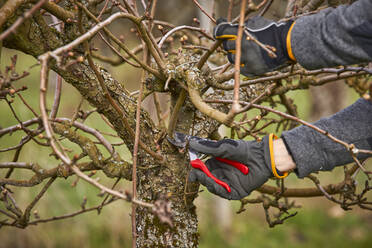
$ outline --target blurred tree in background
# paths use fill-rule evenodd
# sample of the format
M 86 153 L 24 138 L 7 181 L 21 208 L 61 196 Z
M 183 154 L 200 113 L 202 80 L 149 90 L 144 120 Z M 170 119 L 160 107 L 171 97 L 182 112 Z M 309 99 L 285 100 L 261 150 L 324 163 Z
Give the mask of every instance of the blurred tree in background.
M 214 40 L 211 33 L 216 17 L 223 16 L 234 22 L 258 15 L 279 20 L 316 12 L 328 6 L 336 6 L 346 1 L 265 0 L 261 1 L 217 0 L 213 1 L 111 0 L 0 0 L 0 140 L 0 201 L 0 247 L 132 247 L 154 247 L 197 247 L 199 242 L 197 212 L 200 217 L 200 247 L 237 247 L 248 246 L 279 247 L 285 242 L 288 247 L 306 246 L 349 247 L 355 245 L 370 248 L 372 241 L 368 234 L 372 223 L 370 214 L 357 210 L 361 215 L 344 216 L 344 211 L 355 207 L 371 210 L 369 178 L 360 171 L 369 164 L 362 160 L 330 174 L 313 175 L 300 182 L 293 175 L 284 180 L 272 180 L 248 197 L 232 204 L 209 195 L 195 199 L 201 192 L 198 184 L 186 181 L 189 169 L 187 156 L 169 143 L 165 137 L 175 131 L 216 139 L 226 137 L 258 140 L 266 134 L 290 129 L 300 124 L 311 125 L 305 122 L 310 106 L 304 101 L 306 89 L 328 87 L 333 82 L 349 86 L 354 93 L 340 93 L 335 107 L 317 100 L 310 113 L 314 119 L 335 112 L 346 104 L 345 95 L 364 96 L 371 80 L 369 69 L 363 65 L 308 71 L 296 65 L 252 79 L 241 78 L 227 61 L 218 41 Z M 273 230 L 261 229 L 264 220 L 272 227 L 296 215 L 300 203 L 305 206 L 300 215 Z M 235 88 L 244 111 L 237 112 L 231 107 Z M 333 204 L 296 198 L 322 197 Z M 256 215 L 257 205 L 261 205 L 265 215 Z M 250 214 L 232 215 L 231 207 L 239 213 L 247 210 Z

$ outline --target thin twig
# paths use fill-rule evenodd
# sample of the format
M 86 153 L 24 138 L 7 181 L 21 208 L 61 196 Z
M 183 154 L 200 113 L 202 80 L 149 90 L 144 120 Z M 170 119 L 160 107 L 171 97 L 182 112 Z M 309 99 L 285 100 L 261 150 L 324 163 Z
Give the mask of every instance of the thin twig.
M 125 18 L 129 19 L 134 22 L 138 22 L 138 19 L 131 15 L 126 13 L 123 13 L 119 12 L 121 13 L 116 13 L 112 15 L 104 21 L 100 22 L 88 31 L 76 39 L 69 43 L 64 46 L 58 48 L 53 51 L 39 56 L 39 60 L 40 59 L 46 58 L 51 56 L 57 59 L 57 62 L 60 62 L 60 60 L 57 56 L 64 53 L 69 51 L 71 48 L 75 47 L 94 36 L 97 32 L 114 21 L 115 20 L 119 18 Z
M 152 0 L 151 3 L 152 4 L 150 12 L 150 20 L 148 26 L 149 31 L 151 32 L 153 27 L 154 18 L 157 5 L 158 1 L 159 0 Z
M 121 58 L 123 62 L 125 62 L 134 67 L 139 68 L 142 66 L 138 65 L 137 65 L 130 61 L 126 58 L 112 45 L 107 41 L 101 33 L 100 31 L 99 33 L 98 33 L 100 37 L 112 50 L 113 51 Z
M 231 22 L 232 18 L 232 13 L 234 5 L 234 0 L 229 0 L 229 5 L 227 13 L 227 21 L 230 22 Z
M 48 84 L 48 75 L 49 71 L 48 64 L 48 57 L 42 57 L 41 60 L 41 69 L 40 74 L 41 72 L 40 81 L 40 93 L 39 102 L 42 122 L 48 139 L 53 150 L 60 159 L 66 164 L 71 164 L 71 160 L 68 157 L 62 149 L 62 153 L 57 147 L 56 141 L 54 137 L 52 129 L 50 125 L 47 113 L 46 106 L 46 95 Z
M 146 74 L 144 70 L 143 69 L 140 85 L 139 94 L 137 100 L 136 119 L 135 138 L 132 159 L 133 157 L 132 172 L 132 194 L 133 198 L 137 198 L 137 173 L 138 151 L 138 147 L 140 139 L 140 127 L 141 107 L 142 99 L 143 95 L 144 85 Z M 132 230 L 132 247 L 135 248 L 136 246 L 137 235 L 136 228 L 136 205 L 132 204 L 132 214 L 131 218 Z M 148 59 L 148 52 L 145 48 L 145 52 L 143 56 L 144 63 L 146 63 Z
M 211 16 L 206 12 L 208 11 L 204 11 L 206 10 L 199 4 L 197 0 L 193 0 L 193 1 L 202 12 L 215 24 L 216 24 L 216 20 Z
M 236 46 L 235 62 L 234 67 L 235 71 L 234 78 L 234 86 L 233 103 L 230 112 L 234 117 L 235 112 L 236 113 L 240 110 L 239 97 L 240 80 L 241 54 L 242 39 L 244 26 L 245 9 L 246 5 L 246 0 L 242 0 L 241 4 L 240 15 L 239 26 L 238 30 L 237 39 L 235 40 Z
M 38 117 L 39 116 L 36 112 L 27 102 L 19 92 L 16 92 L 17 95 L 21 100 L 26 107 L 32 112 L 35 117 Z M 14 89 L 13 86 L 12 88 Z
M 0 137 L 1 137 L 6 134 L 16 132 L 14 131 L 22 130 L 22 127 L 27 127 L 34 124 L 39 123 L 40 119 L 38 118 L 34 118 L 23 122 L 16 125 L 11 126 L 6 128 L 0 129 Z
M 162 51 L 158 47 L 156 43 L 156 41 L 149 29 L 144 25 L 143 21 L 145 17 L 146 16 L 144 16 L 140 18 L 139 17 L 137 22 L 135 22 L 137 29 L 141 35 L 143 42 L 145 42 L 149 51 L 149 52 L 153 57 L 159 67 L 160 71 L 163 72 L 165 68 L 164 61 L 165 57 Z M 123 11 L 126 12 L 122 7 L 122 6 L 118 5 L 117 7 Z M 135 2 L 136 1 L 132 2 L 135 3 Z M 138 14 L 135 15 L 138 16 Z
M 314 76 L 319 74 L 328 73 L 333 73 L 336 75 L 331 75 L 318 78 L 302 79 L 299 84 L 297 88 L 303 88 L 305 84 L 316 85 L 320 85 L 328 82 L 360 75 L 364 75 L 368 73 L 372 74 L 369 70 L 363 67 L 347 67 L 338 69 L 336 68 L 327 68 L 315 70 L 308 71 L 304 70 L 297 70 L 292 72 L 278 73 L 264 77 L 262 77 L 241 82 L 241 87 L 243 87 L 254 84 L 263 83 L 267 81 L 271 81 L 288 78 L 288 77 L 297 75 L 310 76 Z M 217 85 L 211 81 L 207 81 L 207 83 L 215 88 L 219 89 L 228 90 L 232 90 L 235 88 L 230 85 L 224 85 L 220 83 L 230 80 L 234 76 L 230 73 L 226 75 L 224 74 L 216 76 Z M 292 84 L 291 88 L 292 90 L 294 86 Z
M 138 14 L 133 5 L 130 4 L 126 1 L 128 0 L 123 0 L 123 2 L 128 12 L 136 16 L 138 16 Z M 122 12 L 124 9 L 124 12 L 126 12 L 124 8 L 123 10 L 122 8 Z M 121 6 L 119 5 L 118 7 L 120 8 Z M 136 1 L 132 2 L 132 3 L 136 3 L 134 2 Z M 115 2 L 114 3 L 115 5 Z
M 35 220 L 28 223 L 28 225 L 36 225 L 39 223 L 44 223 L 59 220 L 70 218 L 74 217 L 81 214 L 93 211 L 93 210 L 97 210 L 117 200 L 115 199 L 113 199 L 106 202 L 102 205 L 101 204 L 97 206 L 89 208 L 82 209 L 78 211 L 60 216 L 53 217 L 45 219 Z
M 268 2 L 259 14 L 259 16 L 263 16 L 268 10 L 271 6 L 274 0 L 268 0 Z M 265 2 L 267 1 L 262 1 Z
M 269 47 L 258 40 L 252 35 L 251 35 L 247 29 L 244 29 L 244 32 L 247 36 L 247 40 L 253 41 L 254 42 L 268 53 L 271 58 L 276 58 L 277 56 L 273 50 L 270 50 L 274 48 L 267 48 Z
M 57 118 L 51 121 L 56 122 L 58 122 L 59 123 L 72 125 L 77 128 L 81 129 L 83 131 L 92 135 L 96 137 L 101 144 L 108 150 L 110 154 L 114 154 L 114 150 L 112 146 L 109 141 L 107 141 L 103 135 L 97 130 L 88 126 L 87 126 L 82 123 L 75 121 L 70 120 L 72 119 L 64 118 Z
M 204 31 L 206 30 L 201 29 L 201 28 L 184 25 L 182 25 L 174 28 L 167 32 L 162 38 L 158 44 L 158 47 L 161 48 L 162 48 L 163 44 L 169 36 L 176 32 L 184 29 L 196 31 L 200 32 L 202 34 L 209 39 L 214 40 L 214 38 L 209 35 Z
M 117 44 L 132 58 L 143 68 L 160 79 L 164 79 L 163 75 L 156 70 L 150 67 L 144 63 L 128 48 L 114 35 L 105 27 L 107 25 L 117 18 L 127 18 L 135 23 L 139 21 L 139 19 L 129 14 L 119 12 L 111 16 L 103 22 L 99 22 L 99 20 L 83 5 L 77 2 L 76 4 L 82 9 L 83 9 L 85 13 L 97 23 L 97 25 L 89 31 L 82 36 L 81 35 L 78 39 L 82 38 L 81 40 L 77 41 L 73 44 L 70 43 L 68 47 L 64 46 L 67 50 L 79 44 L 85 40 L 88 39 L 101 29 Z M 92 33 L 89 36 L 88 33 Z M 84 38 L 81 37 L 85 36 Z
M 144 202 L 132 197 L 130 197 L 119 192 L 106 187 L 99 183 L 95 180 L 89 177 L 82 172 L 81 171 L 76 165 L 72 165 L 71 168 L 75 173 L 77 175 L 84 180 L 98 188 L 104 192 L 108 193 L 114 196 L 132 203 L 140 206 L 152 209 L 154 205 L 151 203 Z
M 368 177 L 370 173 L 371 172 L 366 171 L 366 170 L 361 164 L 358 160 L 355 155 L 355 151 L 359 151 L 353 144 L 349 144 L 335 137 L 328 132 L 314 125 L 289 114 L 273 109 L 269 107 L 256 104 L 252 104 L 247 102 L 241 101 L 240 100 L 240 104 L 249 105 L 250 105 L 255 108 L 265 110 L 276 114 L 285 118 L 293 120 L 313 129 L 314 130 L 326 136 L 333 141 L 342 145 L 350 152 L 354 160 L 366 174 Z M 205 100 L 205 102 L 216 103 L 231 103 L 234 101 L 228 100 Z
M 88 63 L 94 72 L 101 87 L 104 93 L 105 98 L 108 100 L 111 105 L 117 112 L 122 118 L 124 124 L 127 130 L 132 137 L 135 137 L 135 134 L 128 121 L 123 111 L 111 96 L 108 91 L 107 87 L 103 78 L 101 74 L 96 67 L 91 56 L 89 46 L 85 39 L 81 39 L 77 44 L 84 41 L 85 50 L 87 54 Z M 109 24 L 108 20 L 111 18 L 111 22 L 116 18 L 112 18 L 113 16 L 120 17 L 128 17 L 128 15 L 124 13 L 117 13 L 104 21 L 98 24 L 88 32 L 78 38 L 79 39 L 84 36 L 89 38 L 91 36 L 95 33 L 99 31 L 99 29 L 104 27 L 104 26 Z M 162 155 L 157 153 L 153 151 L 141 141 L 139 141 L 141 148 L 145 150 L 149 154 L 153 157 L 161 161 L 164 159 Z M 60 48 L 54 51 L 54 54 L 58 54 L 64 50 Z M 42 59 L 50 54 L 42 55 L 41 58 Z M 77 39 L 69 44 L 74 43 Z M 133 19 L 133 16 L 129 17 Z
M 237 113 L 237 114 L 245 112 L 249 110 L 252 106 L 252 105 L 256 103 L 261 99 L 266 96 L 270 95 L 272 90 L 276 87 L 276 84 L 274 83 L 269 86 L 259 95 L 256 98 L 249 102 L 249 104 L 240 109 Z
M 58 111 L 60 103 L 61 94 L 62 88 L 62 77 L 58 74 L 56 74 L 56 81 L 55 85 L 54 100 L 53 105 L 50 114 L 50 118 L 53 119 L 57 116 Z
M 101 211 L 103 207 L 107 202 L 106 202 L 110 196 L 108 193 L 102 201 L 100 205 L 98 206 L 101 206 L 97 209 L 100 214 L 100 210 Z M 112 189 L 114 189 L 121 179 L 122 178 L 117 178 L 117 180 L 116 180 L 111 188 Z M 111 201 L 114 199 L 112 198 L 109 200 Z
M 196 66 L 199 69 L 201 69 L 213 52 L 222 44 L 222 40 L 217 40 L 211 47 L 208 51 L 206 51 L 200 59 Z
M 13 220 L 17 220 L 17 217 L 12 214 L 9 213 L 1 209 L 0 208 L 0 213 L 2 213 L 7 216 L 13 219 Z
M 101 10 L 97 18 L 99 21 L 101 18 L 101 17 L 105 11 L 108 6 L 109 0 L 106 0 L 104 6 Z
M 341 204 L 342 204 L 342 202 L 337 200 L 332 196 L 321 186 L 319 181 L 316 177 L 312 175 L 309 175 L 306 177 L 313 181 L 316 186 L 324 195 L 327 199 L 336 203 Z
M 30 217 L 30 213 L 32 209 L 36 204 L 42 197 L 54 181 L 55 181 L 56 177 L 51 177 L 47 183 L 46 183 L 42 189 L 34 199 L 27 207 L 24 212 L 23 217 L 22 215 L 22 220 L 23 224 L 27 225 L 28 222 Z

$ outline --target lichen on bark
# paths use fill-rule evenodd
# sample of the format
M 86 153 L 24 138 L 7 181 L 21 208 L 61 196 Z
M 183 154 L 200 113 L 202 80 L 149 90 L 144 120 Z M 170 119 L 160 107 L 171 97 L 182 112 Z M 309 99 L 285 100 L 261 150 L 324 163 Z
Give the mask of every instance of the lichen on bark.
M 149 211 L 142 208 L 137 209 L 137 232 L 139 236 L 137 240 L 137 247 L 197 247 L 198 243 L 197 218 L 193 201 L 197 194 L 198 185 L 194 184 L 187 185 L 187 176 L 190 169 L 186 154 L 180 152 L 165 140 L 160 145 L 160 151 L 165 158 L 165 162 L 158 161 L 141 150 L 138 155 L 137 194 L 140 200 L 152 202 L 160 198 L 166 198 L 171 201 L 174 227 L 160 222 L 158 218 Z M 107 118 L 130 150 L 132 150 L 134 139 L 124 126 L 122 118 L 126 118 L 133 129 L 135 128 L 135 121 L 136 99 L 128 95 L 125 89 L 103 68 L 99 68 L 111 96 L 119 105 L 126 116 L 120 116 L 111 105 L 105 97 L 93 71 L 86 63 L 77 63 L 65 68 L 59 66 L 52 60 L 48 66 L 62 76 L 65 81 L 75 87 L 88 102 Z M 15 49 L 31 55 L 36 58 L 43 53 L 57 48 L 65 44 L 70 38 L 57 35 L 55 30 L 47 25 L 43 19 L 36 15 L 22 24 L 15 35 L 9 36 L 4 43 L 5 47 Z M 218 122 L 205 119 L 192 105 L 187 99 L 179 114 L 178 131 L 188 132 L 193 128 L 198 135 L 206 136 L 218 128 Z M 146 111 L 141 112 L 141 138 L 152 150 L 156 150 L 155 137 L 159 136 L 161 131 L 157 129 Z M 192 127 L 195 118 L 204 118 L 204 121 Z M 67 127 L 57 123 L 56 128 L 57 133 Z M 71 139 L 78 138 L 69 133 Z M 90 147 L 93 156 L 95 150 Z M 177 97 L 177 90 L 172 97 Z

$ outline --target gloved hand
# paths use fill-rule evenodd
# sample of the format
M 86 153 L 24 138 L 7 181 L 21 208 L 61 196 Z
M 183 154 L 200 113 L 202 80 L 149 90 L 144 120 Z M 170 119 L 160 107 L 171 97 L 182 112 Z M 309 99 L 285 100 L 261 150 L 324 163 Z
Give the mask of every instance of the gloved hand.
M 270 57 L 268 53 L 254 42 L 250 40 L 247 40 L 247 36 L 243 31 L 241 55 L 241 73 L 246 76 L 260 75 L 266 72 L 275 70 L 289 64 L 291 60 L 296 61 L 291 51 L 289 34 L 293 23 L 292 21 L 277 23 L 266 19 L 262 17 L 255 17 L 248 20 L 245 24 L 245 29 L 260 42 L 275 48 L 276 58 Z M 217 39 L 222 39 L 224 48 L 228 53 L 228 59 L 230 63 L 235 64 L 235 42 L 238 31 L 238 24 L 232 24 L 221 18 L 217 21 L 217 25 L 214 29 L 214 37 Z
M 200 170 L 193 168 L 189 175 L 189 181 L 193 182 L 198 181 L 205 186 L 210 192 L 230 200 L 238 200 L 248 195 L 254 190 L 259 187 L 275 174 L 276 177 L 285 177 L 289 173 L 282 174 L 276 171 L 273 156 L 269 155 L 273 153 L 273 144 L 274 134 L 265 136 L 262 142 L 226 139 L 217 142 L 212 140 L 202 139 L 191 139 L 189 143 L 190 147 L 201 153 L 214 156 L 206 161 L 206 165 L 212 174 L 217 178 L 227 183 L 231 187 L 231 192 L 229 192 Z M 217 160 L 213 157 L 218 157 L 230 159 L 247 165 L 249 169 L 249 173 L 245 175 L 235 168 Z M 272 166 L 274 166 L 274 173 L 272 167 Z

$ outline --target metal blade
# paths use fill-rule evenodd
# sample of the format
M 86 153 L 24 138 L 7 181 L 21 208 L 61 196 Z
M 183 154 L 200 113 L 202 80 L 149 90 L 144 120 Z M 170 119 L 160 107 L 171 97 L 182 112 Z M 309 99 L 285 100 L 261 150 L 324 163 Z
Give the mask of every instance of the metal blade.
M 189 155 L 190 161 L 191 161 L 195 160 L 199 158 L 198 155 L 198 153 L 194 150 L 190 148 L 189 147 L 188 153 L 189 151 Z
M 182 133 L 178 132 L 174 132 L 173 137 L 167 136 L 168 141 L 175 146 L 181 148 L 185 148 L 188 142 L 191 138 L 200 139 L 197 137 L 192 136 Z M 191 149 L 193 148 L 188 147 L 188 149 L 190 161 L 192 161 L 199 158 L 199 153 L 195 150 Z
M 190 136 L 182 133 L 176 132 L 174 132 L 173 137 L 172 139 L 170 136 L 167 136 L 167 140 L 172 144 L 175 146 L 182 148 L 186 147 L 186 145 Z

